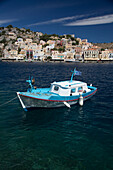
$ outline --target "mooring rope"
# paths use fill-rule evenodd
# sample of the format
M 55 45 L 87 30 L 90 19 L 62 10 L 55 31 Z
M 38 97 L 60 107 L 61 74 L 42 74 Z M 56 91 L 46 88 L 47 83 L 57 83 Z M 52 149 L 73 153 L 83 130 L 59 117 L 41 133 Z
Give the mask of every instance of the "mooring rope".
M 7 93 L 11 92 L 11 93 L 16 91 L 0 91 L 0 93 Z
M 16 97 L 0 105 L 0 107 L 5 105 L 5 104 L 9 103 L 17 98 L 17 95 Z

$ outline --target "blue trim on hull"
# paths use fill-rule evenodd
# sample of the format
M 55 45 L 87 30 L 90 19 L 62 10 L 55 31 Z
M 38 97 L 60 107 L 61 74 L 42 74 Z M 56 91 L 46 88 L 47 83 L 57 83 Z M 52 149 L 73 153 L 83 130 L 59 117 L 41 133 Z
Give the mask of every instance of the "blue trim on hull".
M 38 100 L 50 101 L 57 102 L 62 102 L 66 101 L 67 102 L 74 101 L 79 99 L 80 95 L 74 96 L 52 96 L 47 99 L 41 98 L 41 96 L 39 97 L 36 96 L 35 98 L 33 95 L 24 95 L 21 93 L 18 95 L 23 96 L 29 98 L 35 99 Z M 91 87 L 91 89 L 96 89 L 94 90 L 90 90 L 92 91 L 87 93 L 83 93 L 82 97 L 83 95 L 83 98 L 87 98 L 89 96 L 93 95 L 95 92 L 96 94 L 97 88 Z

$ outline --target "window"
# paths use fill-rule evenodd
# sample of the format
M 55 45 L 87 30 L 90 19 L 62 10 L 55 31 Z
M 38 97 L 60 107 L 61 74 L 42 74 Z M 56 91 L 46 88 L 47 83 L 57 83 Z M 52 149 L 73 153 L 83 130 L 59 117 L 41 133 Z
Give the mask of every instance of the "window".
M 76 91 L 76 89 L 71 89 L 71 93 L 75 93 Z
M 59 89 L 58 85 L 57 87 L 56 85 L 54 88 L 55 91 L 58 91 Z
M 83 89 L 83 87 L 78 87 L 78 92 L 82 91 Z

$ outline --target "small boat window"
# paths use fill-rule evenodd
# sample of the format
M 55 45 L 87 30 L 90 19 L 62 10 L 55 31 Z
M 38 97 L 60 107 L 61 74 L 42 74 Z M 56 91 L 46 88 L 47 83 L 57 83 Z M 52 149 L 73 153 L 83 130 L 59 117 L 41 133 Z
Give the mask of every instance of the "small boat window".
M 76 91 L 76 89 L 71 89 L 71 93 L 75 93 Z
M 78 87 L 78 92 L 82 91 L 83 89 L 83 87 Z
M 54 86 L 54 90 L 57 91 L 59 90 L 59 87 L 58 86 Z

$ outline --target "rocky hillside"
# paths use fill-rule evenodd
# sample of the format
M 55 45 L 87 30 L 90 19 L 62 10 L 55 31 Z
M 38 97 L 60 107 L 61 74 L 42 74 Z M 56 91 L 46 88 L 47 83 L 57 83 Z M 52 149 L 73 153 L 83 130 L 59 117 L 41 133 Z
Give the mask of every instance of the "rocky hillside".
M 103 49 L 113 49 L 113 42 L 109 43 L 94 43 L 92 44 L 100 47 Z

